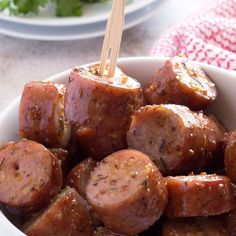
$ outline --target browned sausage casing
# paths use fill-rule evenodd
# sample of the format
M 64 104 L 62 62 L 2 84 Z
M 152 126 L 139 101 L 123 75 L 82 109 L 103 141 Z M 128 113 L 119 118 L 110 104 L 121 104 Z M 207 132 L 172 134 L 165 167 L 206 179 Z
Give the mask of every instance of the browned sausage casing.
M 70 172 L 67 177 L 67 181 L 66 182 L 68 186 L 75 188 L 78 193 L 84 198 L 86 198 L 86 189 L 89 178 L 91 173 L 94 169 L 97 163 L 93 160 L 90 158 L 88 158 L 75 166 Z
M 47 149 L 56 157 L 57 157 L 57 159 L 61 161 L 62 162 L 63 162 L 67 161 L 69 157 L 68 155 L 69 155 L 67 150 L 66 149 L 58 148 L 51 148 Z
M 49 152 L 44 146 L 33 141 L 23 140 L 16 143 L 8 145 L 7 147 L 0 152 L 0 202 L 12 210 L 17 213 L 32 212 L 41 208 L 53 197 L 60 191 L 62 184 L 62 173 L 60 164 L 56 157 Z
M 70 165 L 71 159 L 70 159 L 68 151 L 64 149 L 60 148 L 49 148 L 48 150 L 60 161 L 61 165 L 61 167 L 63 175 L 63 180 L 65 180 L 65 178 L 70 170 Z
M 164 175 L 168 175 L 187 174 L 192 171 L 198 171 L 205 170 L 206 166 L 211 166 L 217 159 L 220 146 L 219 142 L 222 136 L 221 130 L 216 122 L 203 114 L 190 111 L 187 107 L 178 105 L 153 105 L 143 107 L 132 116 L 132 122 L 127 135 L 128 145 L 130 147 L 141 151 L 147 154 L 159 168 Z
M 225 150 L 227 146 L 231 141 L 236 139 L 236 130 L 229 132 L 224 134 L 224 136 L 221 141 L 222 145 L 221 143 L 223 151 L 225 151 Z
M 90 158 L 88 158 L 83 161 L 75 166 L 69 173 L 66 179 L 66 184 L 71 187 L 76 189 L 77 192 L 85 199 L 86 199 L 86 189 L 91 172 L 92 172 L 97 164 L 98 163 L 94 160 Z M 92 225 L 95 226 L 97 226 L 95 228 L 100 225 L 101 223 L 96 214 L 90 206 L 89 205 L 89 209 L 92 219 Z
M 228 143 L 228 144 L 226 148 L 224 161 L 225 163 L 225 168 L 226 172 L 230 179 L 233 183 L 236 183 L 236 139 L 235 139 Z
M 119 234 L 115 233 L 104 227 L 98 227 L 94 233 L 93 236 L 126 236 L 122 234 Z
M 160 69 L 159 69 L 146 86 L 144 90 L 145 98 L 149 104 L 177 104 L 189 106 L 188 107 L 193 110 L 200 110 L 204 108 L 215 100 L 217 95 L 216 88 L 214 84 L 200 68 L 199 66 L 185 58 L 179 57 L 175 57 L 166 61 L 164 66 Z
M 164 223 L 163 228 L 161 234 L 161 236 L 229 236 L 228 232 L 227 231 L 220 222 L 217 221 L 213 219 L 207 218 L 203 218 L 195 217 L 197 218 L 192 218 L 178 219 L 168 220 Z
M 67 236 L 65 235 L 74 236 L 91 236 L 93 231 L 91 225 L 91 221 L 90 215 L 87 209 L 86 203 L 74 189 L 67 187 L 46 210 L 26 225 L 24 227 L 24 233 L 30 236 Z
M 87 67 L 81 67 L 74 69 L 71 73 L 67 86 L 65 105 L 66 116 L 68 120 L 78 126 L 77 135 L 77 139 L 81 149 L 85 152 L 86 156 L 89 156 L 93 158 L 100 159 L 112 153 L 113 152 L 127 147 L 126 139 L 126 135 L 130 122 L 130 117 L 135 110 L 139 109 L 143 102 L 141 86 L 138 82 L 122 73 L 118 68 L 116 71 L 115 77 L 98 76 L 98 65 L 94 65 Z
M 157 221 L 163 212 L 167 202 L 167 191 L 165 182 L 160 172 L 148 157 L 144 154 L 135 150 L 123 150 L 112 154 L 99 163 L 92 173 L 86 191 L 88 200 L 94 210 L 102 220 L 106 227 L 117 233 L 128 235 L 134 235 L 148 229 L 156 221 Z
M 202 216 L 211 216 L 223 214 L 228 212 L 234 208 L 235 206 L 233 191 L 229 178 L 225 176 L 211 175 L 207 175 L 202 174 L 202 175 L 179 176 L 173 177 L 166 177 L 168 192 L 169 200 L 167 206 L 165 210 L 165 215 L 169 218 L 183 217 Z
M 70 126 L 65 122 L 64 109 L 64 103 L 65 87 L 64 85 L 54 84 L 50 82 L 32 82 L 25 85 L 21 100 L 20 106 L 19 117 L 19 131 L 21 137 L 37 141 L 49 147 L 66 147 L 69 141 L 70 137 Z
M 0 151 L 4 149 L 9 145 L 15 143 L 12 141 L 8 141 L 10 142 L 5 141 L 7 142 L 3 141 L 1 142 L 0 143 Z
M 235 236 L 236 234 L 236 209 L 232 210 L 234 211 L 229 212 L 226 216 L 225 220 L 225 224 L 230 236 Z

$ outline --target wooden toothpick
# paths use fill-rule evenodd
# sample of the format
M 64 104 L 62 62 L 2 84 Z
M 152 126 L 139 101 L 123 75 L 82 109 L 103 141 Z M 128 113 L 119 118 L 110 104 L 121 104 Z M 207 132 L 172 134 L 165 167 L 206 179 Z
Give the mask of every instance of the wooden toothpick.
M 108 69 L 108 76 L 110 77 L 114 76 L 117 60 L 119 53 L 121 41 L 124 25 L 125 0 L 113 0 L 113 4 L 111 14 L 108 20 L 106 30 L 101 56 L 100 65 L 100 69 L 99 73 L 102 77 L 104 74 L 109 56 L 110 54 L 110 61 Z

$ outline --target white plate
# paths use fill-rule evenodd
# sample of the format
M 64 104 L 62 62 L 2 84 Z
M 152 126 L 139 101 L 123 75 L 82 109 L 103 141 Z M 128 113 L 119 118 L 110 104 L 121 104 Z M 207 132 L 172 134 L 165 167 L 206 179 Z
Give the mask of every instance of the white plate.
M 0 19 L 0 33 L 10 36 L 21 38 L 36 40 L 56 41 L 69 40 L 73 40 L 90 38 L 104 35 L 106 27 L 106 21 L 96 23 L 87 25 L 74 25 L 70 26 L 68 25 L 57 27 L 59 26 L 44 26 L 36 25 L 38 26 L 30 25 L 24 25 L 18 24 L 14 22 L 2 21 Z M 152 4 L 148 4 L 147 6 L 127 15 L 125 19 L 125 29 L 132 27 L 146 20 L 153 15 L 155 11 L 159 4 L 160 0 L 156 1 L 153 1 Z
M 211 78 L 215 83 L 217 87 L 219 96 L 216 102 L 212 105 L 211 110 L 223 123 L 227 129 L 231 130 L 236 128 L 236 109 L 235 105 L 236 97 L 235 88 L 236 90 L 236 73 L 232 72 L 212 66 L 204 64 L 199 64 Z M 161 67 L 166 59 L 164 58 L 151 58 L 145 57 L 143 58 L 124 58 L 119 60 L 119 65 L 125 73 L 138 80 L 141 84 L 145 84 L 145 83 L 154 73 L 159 67 Z M 15 140 L 19 139 L 18 134 L 18 113 L 20 98 L 17 98 L 14 102 L 9 105 L 0 115 L 0 140 Z M 5 216 L 0 212 L 0 236 L 23 236 L 22 232 L 15 227 L 11 222 L 7 220 Z M 69 76 L 71 70 L 68 70 L 63 72 L 52 77 L 48 78 L 48 80 L 61 83 L 65 83 Z
M 111 2 L 106 3 L 85 4 L 84 8 L 84 14 L 80 17 L 65 17 L 61 18 L 53 16 L 53 11 L 54 5 L 49 6 L 46 10 L 41 10 L 39 16 L 23 17 L 10 16 L 4 13 L 0 14 L 0 19 L 5 21 L 12 22 L 20 24 L 30 25 L 53 26 L 68 26 L 88 24 L 99 23 L 97 22 L 105 21 L 108 17 L 109 13 L 111 9 Z M 143 8 L 156 1 L 157 0 L 133 0 L 133 2 L 127 5 L 125 13 L 126 15 L 131 14 Z

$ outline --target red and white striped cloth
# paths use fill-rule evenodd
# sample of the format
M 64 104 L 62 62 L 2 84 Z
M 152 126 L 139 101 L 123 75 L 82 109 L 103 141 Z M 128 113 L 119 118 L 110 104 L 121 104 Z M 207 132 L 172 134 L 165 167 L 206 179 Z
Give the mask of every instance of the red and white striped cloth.
M 236 0 L 221 0 L 212 7 L 206 9 L 199 14 L 197 14 L 189 20 L 179 24 L 162 36 L 154 46 L 151 51 L 151 56 L 165 56 L 172 57 L 180 54 L 184 54 L 190 59 L 218 66 L 227 69 L 236 70 Z

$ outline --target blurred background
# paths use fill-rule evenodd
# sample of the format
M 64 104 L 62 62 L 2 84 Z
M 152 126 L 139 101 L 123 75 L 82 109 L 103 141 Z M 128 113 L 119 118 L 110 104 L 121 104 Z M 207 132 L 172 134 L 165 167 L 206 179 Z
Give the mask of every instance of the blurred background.
M 0 88 L 1 100 L 0 107 L 1 111 L 5 107 L 16 97 L 20 94 L 26 81 L 41 80 L 74 66 L 99 60 L 103 40 L 103 36 L 93 38 L 69 41 L 48 41 L 21 39 L 0 34 L 0 68 L 1 84 Z M 120 57 L 137 56 L 148 56 L 152 47 L 159 37 L 171 27 L 175 24 L 187 18 L 204 6 L 215 1 L 213 0 L 156 0 L 157 4 L 149 19 L 142 23 L 124 31 L 121 47 Z

